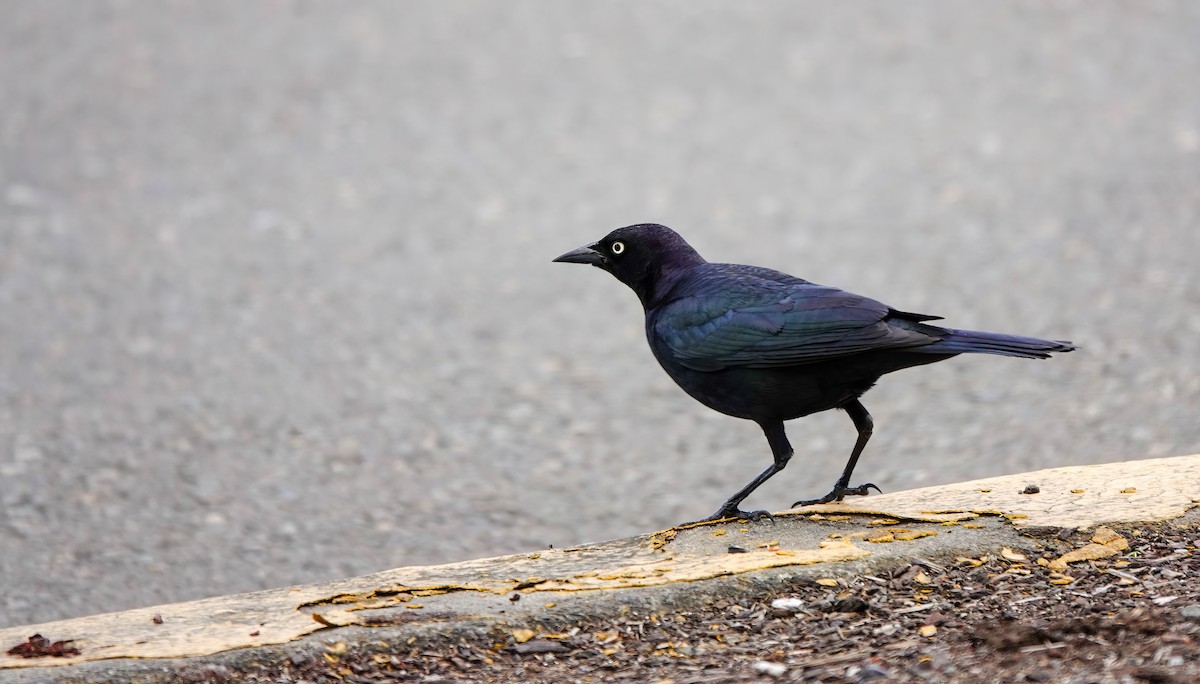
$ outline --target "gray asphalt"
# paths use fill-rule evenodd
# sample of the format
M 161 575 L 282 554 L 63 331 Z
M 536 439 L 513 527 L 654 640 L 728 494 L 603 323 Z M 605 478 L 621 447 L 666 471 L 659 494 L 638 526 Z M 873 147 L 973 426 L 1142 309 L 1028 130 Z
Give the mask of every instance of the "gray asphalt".
M 887 491 L 1038 468 L 1200 452 L 1200 88 L 1200 3 L 822 3 L 766 2 L 88 3 L 0 2 L 0 592 L 0 625 L 19 624 L 423 564 L 626 536 L 705 515 L 768 463 L 767 445 L 754 425 L 711 413 L 676 390 L 645 348 L 637 299 L 606 274 L 549 260 L 620 225 L 653 219 L 677 227 L 708 259 L 762 264 L 881 299 L 901 309 L 944 315 L 950 325 L 1076 340 L 1082 351 L 1047 362 L 972 357 L 892 375 L 865 397 L 877 430 L 858 471 Z M 829 490 L 854 439 L 849 419 L 831 412 L 789 424 L 798 458 L 746 504 L 775 509 Z

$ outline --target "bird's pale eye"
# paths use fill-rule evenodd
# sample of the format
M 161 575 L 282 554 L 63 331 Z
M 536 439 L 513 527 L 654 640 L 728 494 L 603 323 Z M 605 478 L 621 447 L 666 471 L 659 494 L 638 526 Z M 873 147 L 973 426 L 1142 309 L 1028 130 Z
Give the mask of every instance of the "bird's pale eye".
M 611 252 L 615 255 L 621 255 L 625 250 L 625 246 L 623 242 L 618 241 L 613 243 L 610 247 Z

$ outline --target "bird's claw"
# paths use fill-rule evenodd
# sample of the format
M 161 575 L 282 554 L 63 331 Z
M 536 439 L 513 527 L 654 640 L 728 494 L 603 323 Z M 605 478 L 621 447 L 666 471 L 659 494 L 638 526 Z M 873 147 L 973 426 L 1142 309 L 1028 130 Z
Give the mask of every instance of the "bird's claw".
M 853 487 L 835 487 L 833 491 L 818 499 L 797 501 L 791 506 L 795 508 L 812 505 L 829 503 L 843 500 L 845 496 L 867 496 L 872 488 L 877 492 L 882 493 L 881 489 L 873 483 L 867 483 Z
M 872 488 L 879 493 L 883 493 L 879 487 L 872 483 L 867 483 L 854 487 L 845 489 L 844 495 L 867 496 Z M 840 496 L 837 500 L 841 500 Z
M 774 517 L 770 512 L 766 510 L 746 511 L 736 510 L 729 516 L 722 517 L 734 517 L 747 520 L 751 522 L 757 522 L 764 519 L 774 522 Z
M 717 522 L 727 520 L 747 520 L 753 522 L 757 522 L 765 519 L 774 522 L 774 516 L 767 510 L 746 511 L 736 508 L 727 508 L 723 507 L 708 517 L 700 520 L 681 524 L 677 527 L 687 527 L 700 524 Z

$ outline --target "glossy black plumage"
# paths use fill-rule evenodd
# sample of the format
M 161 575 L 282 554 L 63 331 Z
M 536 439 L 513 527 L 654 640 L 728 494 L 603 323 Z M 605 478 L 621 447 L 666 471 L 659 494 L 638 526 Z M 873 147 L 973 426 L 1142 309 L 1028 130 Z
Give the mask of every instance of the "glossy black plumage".
M 795 502 L 794 506 L 838 500 L 849 494 L 866 495 L 873 484 L 849 487 L 849 478 L 873 428 L 870 416 L 858 399 L 885 373 L 946 359 L 961 353 L 986 353 L 1028 358 L 1047 358 L 1051 353 L 1073 351 L 1071 342 L 944 328 L 929 323 L 939 317 L 898 311 L 878 301 L 760 267 L 707 262 L 673 230 L 657 224 L 641 224 L 617 229 L 599 241 L 558 257 L 555 261 L 590 264 L 607 271 L 634 290 L 644 306 L 647 338 L 657 360 L 677 384 L 695 399 L 717 411 L 759 423 L 772 449 L 774 463 L 722 505 L 709 519 L 763 515 L 739 510 L 742 499 L 785 466 L 793 452 L 784 432 L 783 421 L 834 408 L 846 409 L 860 434 L 844 472 L 830 493 L 819 499 Z

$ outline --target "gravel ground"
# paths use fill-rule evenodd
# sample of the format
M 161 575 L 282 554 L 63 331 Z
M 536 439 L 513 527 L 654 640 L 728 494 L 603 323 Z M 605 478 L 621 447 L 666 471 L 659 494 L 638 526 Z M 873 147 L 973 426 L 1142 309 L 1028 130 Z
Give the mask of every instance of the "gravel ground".
M 1077 340 L 1082 351 L 1044 363 L 969 358 L 895 375 L 866 397 L 877 430 L 858 472 L 887 490 L 1053 466 L 1200 452 L 1200 277 L 1200 88 L 1200 5 L 1191 2 L 915 3 L 681 2 L 155 3 L 0 2 L 0 494 L 0 625 L 13 625 L 445 561 L 620 537 L 703 516 L 768 463 L 768 448 L 755 426 L 708 412 L 673 387 L 646 350 L 636 301 L 604 274 L 549 263 L 550 258 L 621 225 L 653 219 L 676 227 L 709 258 L 767 265 L 949 319 L 948 324 Z M 793 423 L 794 464 L 745 504 L 771 510 L 829 490 L 854 439 L 848 419 L 831 413 Z

